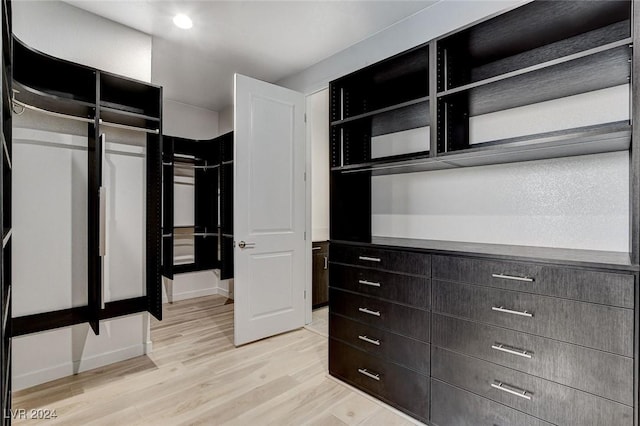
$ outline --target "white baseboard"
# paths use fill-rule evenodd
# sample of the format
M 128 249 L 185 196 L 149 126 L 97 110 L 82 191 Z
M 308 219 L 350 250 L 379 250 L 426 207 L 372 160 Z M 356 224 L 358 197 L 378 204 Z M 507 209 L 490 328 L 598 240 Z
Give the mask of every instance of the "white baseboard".
M 145 350 L 145 345 L 140 344 L 114 351 L 100 354 L 80 360 L 50 367 L 18 376 L 13 375 L 12 382 L 13 390 L 19 390 L 72 375 L 78 373 L 143 355 Z
M 217 294 L 218 294 L 227 298 L 230 298 L 229 293 L 230 295 L 229 290 L 218 287 L 217 290 Z
M 200 297 L 212 295 L 219 294 L 218 289 L 219 288 L 213 287 L 210 288 L 200 289 L 183 292 L 174 292 L 173 297 L 173 302 L 177 301 L 190 299 Z M 174 286 L 174 290 L 177 288 Z

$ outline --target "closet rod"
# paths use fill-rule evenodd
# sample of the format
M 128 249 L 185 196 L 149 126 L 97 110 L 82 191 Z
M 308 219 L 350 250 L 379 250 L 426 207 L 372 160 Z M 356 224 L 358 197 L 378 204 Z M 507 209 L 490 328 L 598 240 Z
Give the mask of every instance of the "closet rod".
M 94 123 L 95 119 L 75 116 L 51 111 L 30 105 L 20 101 L 14 98 L 12 101 L 15 105 L 18 105 L 25 109 L 28 109 L 33 111 L 38 112 L 57 117 L 62 118 L 70 119 L 87 123 Z
M 175 233 L 174 238 L 178 238 L 182 236 L 189 237 L 187 236 L 202 237 L 217 237 L 219 233 L 207 233 L 197 232 L 193 232 L 191 233 L 182 233 L 176 234 Z
M 175 162 L 174 167 L 178 168 L 193 169 L 200 169 L 205 170 L 210 169 L 214 169 L 219 167 L 219 165 L 213 165 L 199 166 L 182 163 L 176 163 Z
M 109 127 L 119 128 L 123 129 L 136 131 L 155 134 L 159 134 L 160 133 L 159 129 L 150 129 L 133 126 L 126 125 L 115 123 L 108 122 L 101 119 L 100 118 L 99 123 L 100 124 Z

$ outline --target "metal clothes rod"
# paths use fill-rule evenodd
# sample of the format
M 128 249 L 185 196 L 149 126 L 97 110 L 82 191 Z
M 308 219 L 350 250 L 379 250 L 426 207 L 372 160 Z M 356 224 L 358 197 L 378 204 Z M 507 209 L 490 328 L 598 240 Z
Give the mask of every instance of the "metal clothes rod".
M 99 123 L 99 124 L 110 127 L 118 128 L 142 132 L 155 134 L 159 134 L 160 133 L 159 129 L 150 129 L 133 126 L 126 125 L 104 121 L 100 118 Z
M 219 167 L 219 165 L 212 165 L 200 166 L 182 163 L 176 163 L 175 162 L 174 167 L 178 168 L 191 169 L 199 169 L 201 170 L 214 169 Z
M 12 101 L 15 104 L 20 106 L 25 109 L 28 109 L 34 111 L 57 117 L 62 118 L 70 119 L 87 123 L 94 123 L 95 120 L 93 119 L 83 117 L 79 117 L 67 114 L 59 113 L 51 111 L 30 105 L 20 101 L 14 98 Z
M 186 237 L 190 236 L 201 237 L 213 237 L 213 236 L 217 237 L 219 233 L 210 233 L 195 232 L 191 233 L 182 233 L 174 234 L 174 238 L 179 238 L 182 236 Z

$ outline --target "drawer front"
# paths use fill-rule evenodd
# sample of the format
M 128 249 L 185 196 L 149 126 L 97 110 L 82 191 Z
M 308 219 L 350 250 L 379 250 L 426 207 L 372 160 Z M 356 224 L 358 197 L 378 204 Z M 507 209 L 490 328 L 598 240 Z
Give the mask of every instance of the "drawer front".
M 424 309 L 430 309 L 430 278 L 386 272 L 373 269 L 336 264 L 332 264 L 330 270 L 330 286 L 340 288 L 415 306 Z
M 565 386 L 488 362 L 432 346 L 432 376 L 438 379 L 541 419 L 562 426 L 597 426 L 606 425 L 633 426 L 633 408 L 625 405 Z
M 391 363 L 378 359 L 334 339 L 329 339 L 329 370 L 331 374 L 366 392 L 374 395 L 425 422 L 429 417 L 429 378 Z
M 430 351 L 429 344 L 353 321 L 337 315 L 331 314 L 329 320 L 329 333 L 332 338 L 339 339 L 363 351 L 394 362 L 423 374 L 429 375 L 430 357 Z
M 433 278 L 443 280 L 475 284 L 571 299 L 620 307 L 633 308 L 634 304 L 634 276 L 629 274 L 583 270 L 515 262 L 482 260 L 450 256 L 434 256 L 432 257 L 433 267 Z
M 633 358 L 626 357 L 515 331 L 445 316 L 432 314 L 432 344 L 511 368 L 633 406 Z
M 330 260 L 334 262 L 398 272 L 427 276 L 431 275 L 431 255 L 399 250 L 388 250 L 365 246 L 352 246 L 332 244 L 330 252 Z
M 448 282 L 433 280 L 432 311 L 474 320 L 488 324 L 525 332 L 606 351 L 629 357 L 633 356 L 633 310 L 536 295 L 526 293 Z
M 432 378 L 431 385 L 431 423 L 437 426 L 509 426 L 513 425 L 522 426 L 552 426 L 551 424 L 490 400 L 452 386 Z
M 423 341 L 428 343 L 430 332 L 430 312 L 376 299 L 331 288 L 329 301 L 331 313 L 336 313 L 375 327 L 384 329 Z

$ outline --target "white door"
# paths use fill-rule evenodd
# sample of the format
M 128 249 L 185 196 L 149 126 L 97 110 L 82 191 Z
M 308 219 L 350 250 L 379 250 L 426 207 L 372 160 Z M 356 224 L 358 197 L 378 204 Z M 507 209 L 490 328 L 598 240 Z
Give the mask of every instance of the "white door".
M 305 172 L 306 168 L 304 114 L 305 99 L 302 94 L 277 86 L 236 74 L 235 79 L 234 135 L 235 151 L 234 221 L 235 257 L 234 289 L 235 295 L 235 345 L 243 344 L 304 326 L 306 270 L 306 249 Z

